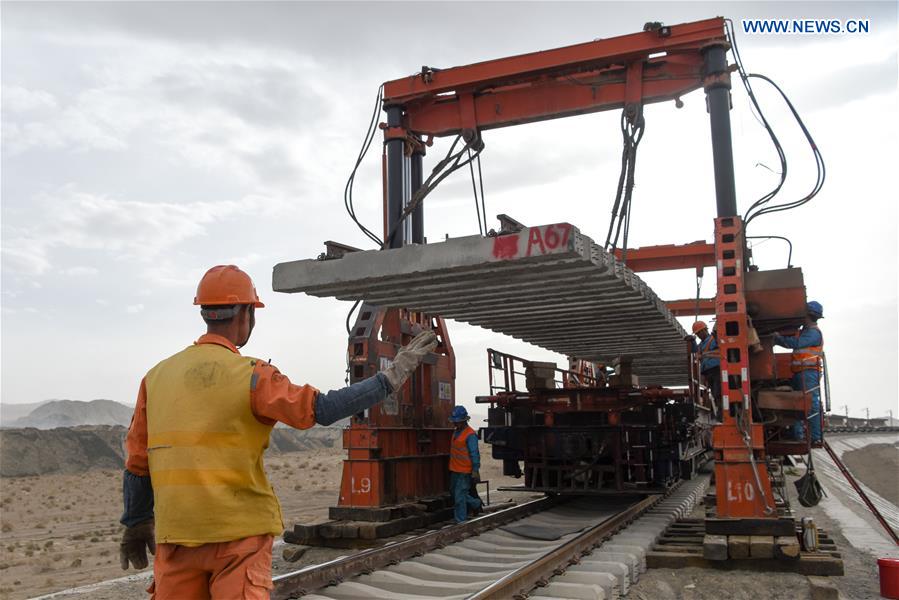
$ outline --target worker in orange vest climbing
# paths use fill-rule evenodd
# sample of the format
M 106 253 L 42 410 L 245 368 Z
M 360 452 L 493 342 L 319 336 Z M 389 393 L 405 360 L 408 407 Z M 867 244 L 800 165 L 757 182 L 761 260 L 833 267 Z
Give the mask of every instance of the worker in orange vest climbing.
M 720 353 L 716 333 L 710 334 L 706 323 L 702 321 L 695 321 L 692 327 L 693 334 L 699 338 L 699 342 L 694 342 L 694 352 L 698 352 L 700 356 L 700 371 L 715 401 L 720 407 L 721 395 L 721 384 Z
M 326 393 L 308 385 L 295 385 L 267 361 L 241 355 L 239 349 L 247 343 L 255 325 L 255 309 L 264 307 L 249 276 L 234 265 L 212 267 L 200 280 L 195 299 L 208 330 L 192 345 L 154 366 L 142 380 L 135 410 L 125 442 L 127 457 L 123 483 L 124 511 L 121 521 L 126 527 L 120 546 L 121 568 L 148 566 L 147 549 L 156 554 L 153 581 L 148 589 L 155 599 L 244 598 L 270 598 L 272 538 L 283 531 L 281 508 L 263 469 L 263 456 L 273 426 L 279 421 L 298 429 L 330 424 L 374 405 L 399 388 L 437 343 L 433 331 L 422 332 L 400 350 L 388 369 L 352 386 Z
M 480 512 L 482 506 L 480 500 L 470 495 L 469 491 L 472 483 L 480 480 L 479 470 L 480 464 L 477 433 L 467 424 L 470 418 L 465 407 L 460 405 L 453 408 L 450 420 L 454 425 L 450 454 L 449 469 L 451 473 L 451 490 L 454 503 L 454 522 L 461 523 L 467 519 L 469 507 L 475 513 Z
M 792 349 L 791 366 L 792 373 L 791 386 L 794 390 L 808 392 L 812 397 L 811 413 L 806 417 L 810 424 L 810 433 L 812 441 L 821 441 L 822 435 L 820 389 L 820 379 L 823 357 L 823 336 L 816 322 L 823 317 L 823 306 L 817 301 L 807 302 L 805 322 L 799 332 L 794 336 L 783 336 L 778 332 L 774 332 L 774 344 Z M 803 422 L 797 422 L 793 429 L 793 438 L 804 439 L 805 431 Z

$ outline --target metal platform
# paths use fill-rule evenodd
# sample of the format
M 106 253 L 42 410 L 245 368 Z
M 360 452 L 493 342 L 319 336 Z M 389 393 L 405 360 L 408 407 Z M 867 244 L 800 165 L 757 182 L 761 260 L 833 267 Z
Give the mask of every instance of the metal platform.
M 453 319 L 502 333 L 561 354 L 589 360 L 609 362 L 620 356 L 630 356 L 641 385 L 687 385 L 686 333 L 659 297 L 627 267 L 570 224 L 562 223 L 525 228 L 518 232 L 490 237 L 471 236 L 428 245 L 412 245 L 390 250 L 350 252 L 337 259 L 292 261 L 274 266 L 273 289 L 279 292 L 304 292 L 313 296 L 365 301 L 376 306 L 404 308 Z

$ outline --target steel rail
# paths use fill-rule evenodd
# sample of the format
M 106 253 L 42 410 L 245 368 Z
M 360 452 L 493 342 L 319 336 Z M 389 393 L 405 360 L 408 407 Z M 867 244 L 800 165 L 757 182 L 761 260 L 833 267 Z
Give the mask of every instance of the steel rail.
M 281 575 L 273 578 L 272 599 L 277 600 L 300 597 L 323 587 L 340 583 L 348 577 L 367 573 L 459 541 L 559 504 L 557 498 L 545 497 L 516 506 L 408 539 Z
M 546 583 L 549 578 L 566 570 L 569 566 L 577 563 L 583 555 L 619 529 L 623 527 L 656 504 L 664 496 L 654 495 L 646 498 L 584 532 L 558 547 L 548 552 L 536 560 L 513 571 L 482 590 L 468 597 L 468 600 L 475 600 L 525 598 L 530 590 Z

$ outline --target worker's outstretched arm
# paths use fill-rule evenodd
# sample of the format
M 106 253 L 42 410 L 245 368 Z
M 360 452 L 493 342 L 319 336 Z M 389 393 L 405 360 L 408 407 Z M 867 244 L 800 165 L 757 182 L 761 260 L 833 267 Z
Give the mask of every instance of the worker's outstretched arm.
M 274 367 L 260 360 L 255 367 L 251 384 L 251 401 L 253 413 L 261 422 L 269 424 L 279 421 L 296 428 L 307 429 L 315 424 L 329 425 L 341 419 L 360 412 L 378 403 L 403 384 L 408 377 L 421 363 L 425 355 L 436 348 L 436 336 L 430 331 L 421 333 L 400 351 L 390 367 L 372 377 L 344 388 L 324 393 L 309 385 L 298 386 L 293 384 Z
M 787 348 L 794 349 L 804 348 L 821 345 L 822 341 L 822 337 L 821 333 L 818 329 L 808 328 L 804 328 L 798 337 L 786 337 L 775 333 L 774 344 Z
M 374 376 L 344 388 L 323 393 L 318 393 L 315 402 L 315 422 L 322 425 L 328 425 L 369 408 L 386 398 L 393 391 L 384 373 L 379 373 Z

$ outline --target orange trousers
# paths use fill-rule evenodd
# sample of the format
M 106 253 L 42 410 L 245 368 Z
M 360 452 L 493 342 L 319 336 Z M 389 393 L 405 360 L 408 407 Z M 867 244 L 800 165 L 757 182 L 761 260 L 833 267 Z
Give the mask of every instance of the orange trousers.
M 211 543 L 195 547 L 158 543 L 154 563 L 154 579 L 147 591 L 151 594 L 151 600 L 269 600 L 272 584 L 272 535 L 259 535 L 229 542 Z

